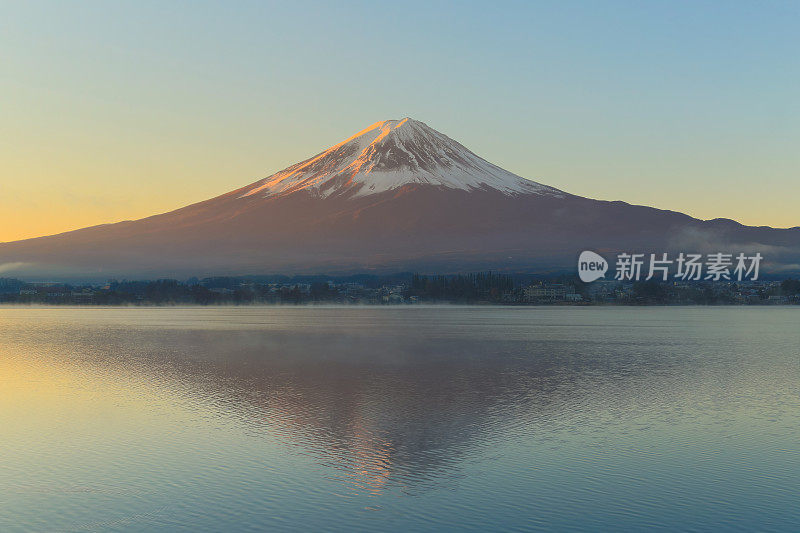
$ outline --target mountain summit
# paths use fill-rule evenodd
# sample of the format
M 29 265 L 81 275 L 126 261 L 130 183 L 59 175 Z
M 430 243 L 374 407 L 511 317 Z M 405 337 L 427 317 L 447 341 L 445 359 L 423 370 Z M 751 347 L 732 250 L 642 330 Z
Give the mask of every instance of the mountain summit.
M 561 191 L 520 177 L 486 161 L 452 139 L 421 122 L 409 118 L 377 122 L 319 154 L 270 176 L 247 188 L 242 197 L 259 196 L 266 197 L 288 194 L 303 190 L 320 197 L 340 195 L 355 197 L 381 193 L 410 184 L 418 184 L 465 190 L 493 189 L 508 195 L 525 194 L 562 195 Z
M 5 274 L 32 279 L 128 279 L 253 274 L 321 274 L 412 271 L 448 273 L 491 269 L 521 272 L 574 272 L 577 258 L 581 251 L 655 253 L 763 252 L 765 269 L 800 264 L 800 230 L 747 227 L 730 221 L 702 221 L 680 213 L 580 197 L 523 178 L 486 161 L 457 142 L 416 120 L 405 119 L 379 122 L 315 156 L 261 180 L 209 200 L 145 219 L 97 226 L 53 236 L 0 244 L 0 268 Z

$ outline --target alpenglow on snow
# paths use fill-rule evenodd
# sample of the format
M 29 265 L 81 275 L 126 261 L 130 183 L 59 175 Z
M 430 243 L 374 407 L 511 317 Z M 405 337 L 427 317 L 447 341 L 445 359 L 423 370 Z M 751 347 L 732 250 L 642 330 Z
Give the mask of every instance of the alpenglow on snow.
M 378 122 L 311 158 L 287 168 L 254 184 L 240 197 L 284 195 L 303 190 L 321 198 L 341 194 L 357 197 L 384 192 L 409 184 L 422 184 L 463 190 L 494 189 L 507 195 L 530 194 L 561 196 L 561 191 L 518 176 L 486 161 L 455 141 L 419 121 L 405 118 L 401 120 L 389 120 Z

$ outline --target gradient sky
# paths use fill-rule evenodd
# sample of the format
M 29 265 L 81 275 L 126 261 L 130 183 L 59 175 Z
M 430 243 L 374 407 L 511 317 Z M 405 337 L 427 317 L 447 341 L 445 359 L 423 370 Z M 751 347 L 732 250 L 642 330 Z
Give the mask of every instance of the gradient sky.
M 254 181 L 308 157 L 379 120 L 411 116 L 452 137 L 490 161 L 523 176 L 584 196 L 631 202 L 682 211 L 701 218 L 729 217 L 751 225 L 800 226 L 800 2 L 611 2 L 334 2 L 137 2 L 1 2 L 0 10 L 0 242 L 48 234 L 95 224 L 142 217 L 212 197 Z

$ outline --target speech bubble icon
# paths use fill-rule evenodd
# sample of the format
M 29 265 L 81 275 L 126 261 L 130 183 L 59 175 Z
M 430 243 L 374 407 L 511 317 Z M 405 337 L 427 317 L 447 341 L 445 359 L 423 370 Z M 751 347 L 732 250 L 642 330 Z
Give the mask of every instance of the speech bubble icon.
M 581 281 L 588 283 L 603 277 L 608 269 L 608 263 L 602 256 L 592 251 L 583 251 L 580 255 L 578 261 L 578 271 Z

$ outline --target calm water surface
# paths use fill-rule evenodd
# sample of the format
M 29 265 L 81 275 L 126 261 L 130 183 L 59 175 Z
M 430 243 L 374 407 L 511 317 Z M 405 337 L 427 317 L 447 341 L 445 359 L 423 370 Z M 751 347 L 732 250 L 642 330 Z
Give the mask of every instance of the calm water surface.
M 345 308 L 277 307 L 273 308 L 69 309 L 0 308 L 0 531 L 70 531 L 573 530 L 800 531 L 800 308 L 533 308 L 461 307 Z

